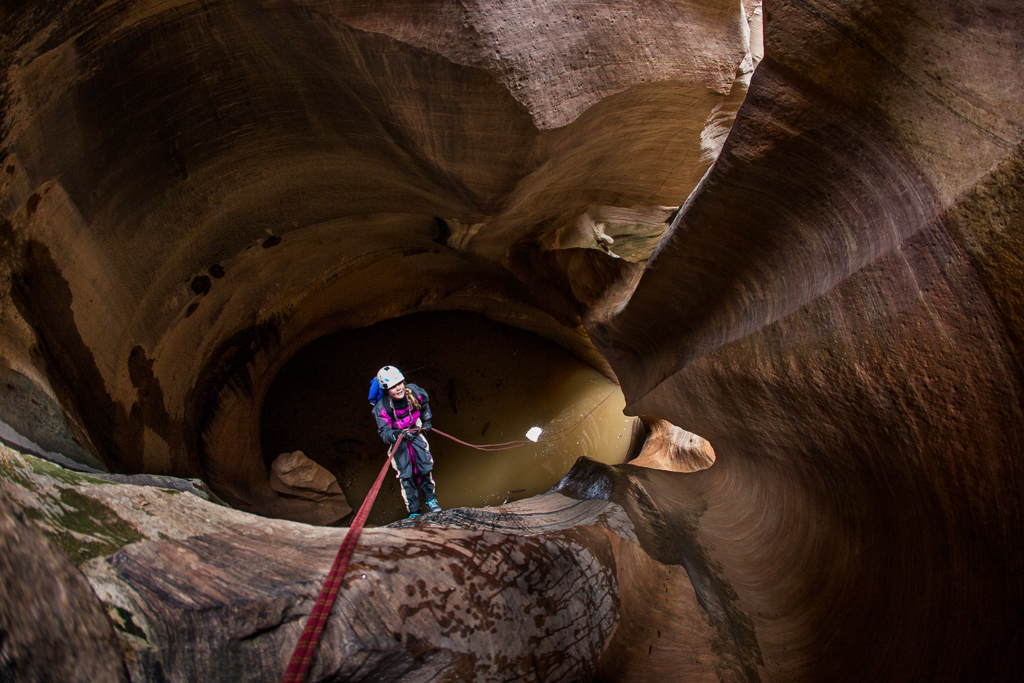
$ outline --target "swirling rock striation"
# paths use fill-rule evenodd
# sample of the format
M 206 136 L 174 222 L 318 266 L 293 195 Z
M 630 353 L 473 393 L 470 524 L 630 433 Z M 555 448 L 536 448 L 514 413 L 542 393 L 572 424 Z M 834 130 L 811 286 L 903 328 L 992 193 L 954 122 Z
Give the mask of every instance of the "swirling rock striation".
M 276 497 L 260 459 L 259 415 L 267 388 L 287 359 L 318 336 L 414 312 L 472 310 L 551 338 L 610 375 L 580 324 L 583 311 L 634 273 L 667 227 L 665 220 L 703 176 L 745 92 L 757 51 L 749 27 L 758 17 L 732 2 L 610 4 L 205 2 L 141 0 L 102 6 L 80 0 L 60 6 L 14 7 L 3 23 L 3 156 L 0 188 L 6 257 L 3 262 L 3 358 L 67 417 L 76 441 L 118 472 L 156 472 L 203 478 L 226 500 L 248 509 L 269 510 Z
M 630 679 L 637 663 L 661 672 L 678 671 L 691 680 L 744 680 L 736 646 L 725 621 L 708 619 L 668 539 L 651 540 L 671 526 L 650 503 L 638 508 L 633 499 L 645 499 L 641 488 L 601 465 L 581 461 L 560 485 L 570 495 L 597 485 L 607 496 L 578 499 L 555 492 L 498 508 L 453 510 L 364 532 L 318 650 L 312 679 L 372 681 L 442 676 L 464 680 L 576 680 L 603 677 Z M 113 483 L 69 472 L 12 451 L 5 451 L 3 490 L 19 513 L 30 517 L 76 559 L 115 625 L 130 680 L 235 681 L 243 671 L 246 680 L 279 680 L 345 531 L 259 518 L 171 490 Z M 120 653 L 102 652 L 106 666 L 120 666 Z M 102 524 L 89 524 L 81 514 L 104 518 Z M 699 599 L 718 600 L 712 591 Z
M 1009 0 L 973 2 L 777 0 L 764 7 L 764 59 L 755 71 L 759 6 L 721 1 L 615 3 L 371 3 L 131 1 L 18 4 L 3 9 L 0 192 L 0 369 L 11 380 L 0 405 L 17 441 L 122 472 L 202 477 L 231 504 L 266 511 L 276 498 L 260 456 L 259 415 L 267 387 L 287 359 L 317 336 L 417 311 L 472 310 L 549 337 L 621 381 L 632 412 L 702 435 L 715 450 L 713 466 L 687 473 L 581 463 L 555 494 L 497 512 L 445 512 L 438 523 L 368 531 L 367 559 L 340 614 L 366 614 L 365 621 L 333 620 L 318 671 L 379 677 L 381 652 L 395 656 L 394 676 L 775 680 L 1013 680 L 1024 667 L 1022 464 L 1024 183 L 1024 14 Z M 195 674 L 185 649 L 219 643 L 196 660 L 212 680 L 246 661 L 279 667 L 341 532 L 274 521 L 254 528 L 251 517 L 182 494 L 176 508 L 151 490 L 80 481 L 68 491 L 19 493 L 18 504 L 58 540 L 68 525 L 109 520 L 106 532 L 68 545 L 133 653 L 136 677 Z M 461 573 L 476 590 L 442 591 Z
M 1024 80 L 1006 67 L 1020 58 L 1022 18 L 1005 2 L 976 3 L 967 11 L 926 3 L 778 3 L 767 6 L 766 54 L 722 154 L 663 239 L 629 300 L 617 312 L 591 320 L 590 330 L 626 388 L 628 411 L 656 415 L 708 438 L 718 455 L 714 466 L 683 479 L 672 495 L 694 509 L 693 542 L 705 550 L 714 576 L 735 590 L 737 610 L 751 619 L 764 659 L 764 674 L 783 680 L 907 680 L 1006 679 L 1021 668 L 1021 545 L 1021 468 L 1015 456 L 1024 445 L 1019 315 L 1008 302 L 1019 297 L 1020 197 L 1024 104 Z

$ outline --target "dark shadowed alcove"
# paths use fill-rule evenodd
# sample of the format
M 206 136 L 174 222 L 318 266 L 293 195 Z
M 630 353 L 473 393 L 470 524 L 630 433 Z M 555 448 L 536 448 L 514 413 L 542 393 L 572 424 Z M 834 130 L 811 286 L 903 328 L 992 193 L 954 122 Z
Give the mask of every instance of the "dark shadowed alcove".
M 285 364 L 269 388 L 262 412 L 262 451 L 267 467 L 280 453 L 300 450 L 335 474 L 351 503 L 361 501 L 384 461 L 385 451 L 367 402 L 368 383 L 382 364 L 400 367 L 408 381 L 427 389 L 436 428 L 471 444 L 491 444 L 523 440 L 526 431 L 537 424 L 547 431 L 541 442 L 505 451 L 481 452 L 436 435 L 431 436 L 439 498 L 445 507 L 495 505 L 541 493 L 557 483 L 577 458 L 584 455 L 613 465 L 622 461 L 629 444 L 634 419 L 622 416 L 623 396 L 614 383 L 560 347 L 539 336 L 471 313 L 449 312 L 416 314 L 326 336 L 304 347 Z M 370 520 L 384 524 L 405 515 L 394 476 L 388 478 Z

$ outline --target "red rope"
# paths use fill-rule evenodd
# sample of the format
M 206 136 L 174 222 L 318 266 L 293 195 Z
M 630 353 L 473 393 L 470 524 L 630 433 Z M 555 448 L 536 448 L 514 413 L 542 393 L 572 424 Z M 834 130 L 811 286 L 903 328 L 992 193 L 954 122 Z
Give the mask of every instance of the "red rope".
M 474 445 L 458 439 L 437 429 L 430 429 L 435 433 L 457 443 L 474 449 L 488 452 L 508 450 L 528 445 L 535 443 L 529 440 L 520 440 L 496 444 Z M 557 431 L 552 432 L 553 435 L 562 435 L 549 438 L 540 439 L 537 443 L 547 443 L 566 438 L 569 434 L 578 427 L 615 393 L 615 388 L 586 414 L 581 417 L 576 423 Z
M 348 567 L 349 561 L 389 466 L 392 454 L 396 451 L 404 436 L 404 433 L 399 436 L 375 482 L 364 500 L 345 537 L 294 651 L 281 683 L 303 683 L 314 658 L 324 626 L 329 615 Z
M 405 431 L 399 436 L 374 484 L 365 498 L 344 539 L 294 651 L 281 683 L 303 683 L 314 659 L 321 635 L 336 598 L 353 552 L 371 508 L 378 494 L 392 457 L 405 436 Z M 516 448 L 534 443 L 528 439 L 497 444 L 478 445 L 470 444 L 433 428 L 431 431 L 462 445 L 482 451 L 496 451 Z M 599 408 L 613 394 L 614 390 L 572 426 L 552 433 L 563 435 L 552 439 L 543 439 L 544 443 L 564 438 Z M 411 432 L 420 430 L 405 430 Z

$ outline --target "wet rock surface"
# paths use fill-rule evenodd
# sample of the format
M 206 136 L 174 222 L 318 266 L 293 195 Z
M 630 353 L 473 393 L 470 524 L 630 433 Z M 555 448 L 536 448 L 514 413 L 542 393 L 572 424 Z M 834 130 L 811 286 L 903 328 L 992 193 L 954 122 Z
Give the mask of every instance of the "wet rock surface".
M 261 450 L 260 417 L 268 389 L 289 359 L 316 338 L 416 312 L 469 311 L 545 336 L 621 384 L 629 412 L 706 437 L 716 459 L 706 470 L 678 473 L 681 442 L 667 431 L 650 441 L 644 467 L 579 463 L 554 493 L 510 506 L 440 515 L 368 532 L 364 568 L 347 580 L 345 619 L 332 619 L 317 671 L 351 677 L 667 680 L 1016 680 L 1024 666 L 1024 501 L 1024 336 L 1021 312 L 1024 186 L 1024 16 L 1010 0 L 952 4 L 917 0 L 747 3 L 341 3 L 133 0 L 15 4 L 0 11 L 0 367 L 9 382 L 0 394 L 4 444 L 104 466 L 117 473 L 203 478 L 215 494 L 237 507 L 271 509 L 277 500 Z M 191 495 L 84 478 L 3 449 L 19 465 L 5 468 L 4 545 L 25 544 L 57 581 L 14 585 L 59 628 L 67 605 L 101 643 L 103 626 L 74 572 L 23 529 L 38 528 L 87 576 L 121 642 L 126 670 L 137 679 L 227 677 L 244 664 L 279 674 L 342 532 L 246 515 Z M 4 636 L 0 668 L 21 657 L 15 636 Z M 87 650 L 90 666 L 112 667 L 109 650 Z M 75 636 L 62 632 L 52 641 L 76 649 Z M 764 15 L 764 55 L 754 37 Z
M 652 660 L 669 669 L 674 647 L 667 644 L 673 632 L 689 633 L 692 665 L 683 669 L 710 681 L 709 668 L 737 672 L 735 658 L 721 657 L 722 633 L 699 608 L 677 557 L 652 558 L 638 543 L 633 517 L 651 525 L 653 510 L 635 511 L 603 499 L 577 499 L 553 493 L 497 508 L 451 510 L 364 532 L 326 629 L 311 678 L 374 681 L 443 676 L 464 680 L 589 679 L 609 671 L 629 671 L 620 656 L 641 658 L 630 633 L 619 628 L 623 614 L 667 635 Z M 345 532 L 264 519 L 169 490 L 108 483 L 6 449 L 3 492 L 13 501 L 7 512 L 29 517 L 75 559 L 114 624 L 131 680 L 238 681 L 279 679 Z M 581 462 L 565 480 L 604 478 L 608 491 L 618 491 L 600 464 Z M 621 602 L 619 584 L 646 597 L 655 611 L 641 618 L 642 606 Z

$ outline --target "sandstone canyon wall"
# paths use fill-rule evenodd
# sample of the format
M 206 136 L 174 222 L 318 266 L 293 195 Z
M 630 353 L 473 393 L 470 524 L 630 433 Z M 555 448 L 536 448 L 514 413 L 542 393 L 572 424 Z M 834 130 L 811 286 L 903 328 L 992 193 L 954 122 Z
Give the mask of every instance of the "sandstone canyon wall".
M 1020 495 L 1022 443 L 1020 313 L 1022 83 L 1012 51 L 1023 17 L 1008 5 L 980 4 L 958 8 L 911 3 L 855 4 L 839 12 L 803 3 L 767 4 L 766 53 L 723 153 L 666 236 L 628 302 L 612 316 L 594 323 L 595 337 L 626 387 L 630 411 L 653 413 L 709 439 L 718 457 L 714 467 L 673 482 L 678 499 L 696 519 L 692 539 L 736 593 L 740 611 L 753 617 L 762 655 L 781 678 L 888 678 L 898 672 L 923 680 L 1004 676 L 1020 669 Z
M 1 10 L 0 358 L 3 441 L 17 448 L 112 471 L 200 478 L 238 509 L 272 514 L 276 500 L 260 450 L 260 410 L 276 373 L 298 350 L 326 334 L 416 312 L 468 310 L 546 336 L 622 384 L 628 411 L 705 436 L 714 454 L 710 468 L 679 467 L 667 424 L 636 466 L 579 462 L 553 493 L 497 510 L 450 510 L 431 522 L 371 531 L 361 571 L 332 620 L 318 676 L 517 680 L 1014 680 L 1024 666 L 1022 452 L 1024 237 L 1024 13 L 1010 0 L 969 3 L 690 0 L 623 3 L 485 2 L 82 1 L 12 4 Z M 227 680 L 243 666 L 277 678 L 341 533 L 271 521 L 185 497 L 62 477 L 28 456 L 5 452 L 4 540 L 51 564 L 61 557 L 24 519 L 60 540 L 59 520 L 101 508 L 125 533 L 73 559 L 93 590 L 64 562 L 57 578 L 100 644 L 84 651 L 67 634 L 57 639 L 90 670 L 114 677 Z M 19 578 L 0 619 L 23 605 L 47 606 L 50 586 Z M 22 662 L 32 639 L 13 633 L 4 656 Z M 105 608 L 121 641 L 120 659 L 99 614 Z M 357 607 L 381 618 L 346 620 Z

